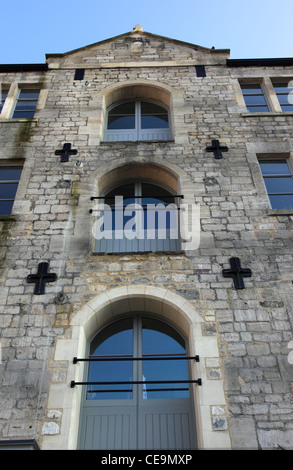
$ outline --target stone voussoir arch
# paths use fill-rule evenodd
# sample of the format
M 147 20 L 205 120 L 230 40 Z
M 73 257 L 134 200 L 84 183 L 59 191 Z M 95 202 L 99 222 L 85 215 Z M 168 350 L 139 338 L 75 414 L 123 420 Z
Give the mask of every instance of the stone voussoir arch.
M 172 105 L 172 98 L 174 95 L 179 97 L 183 96 L 182 91 L 175 89 L 169 85 L 157 81 L 136 79 L 136 80 L 123 81 L 109 85 L 102 90 L 101 94 L 105 101 L 105 106 L 107 107 L 114 103 L 124 99 L 137 98 L 135 97 L 157 100 L 155 101 L 160 101 L 169 107 Z
M 184 94 L 180 88 L 171 86 L 168 84 L 158 81 L 136 79 L 134 80 L 122 81 L 110 85 L 104 88 L 96 95 L 97 108 L 95 112 L 99 109 L 98 120 L 101 124 L 100 129 L 100 134 L 99 138 L 102 143 L 105 129 L 105 121 L 107 109 L 113 104 L 130 99 L 143 99 L 157 101 L 168 107 L 170 111 L 170 122 L 172 131 L 173 139 L 187 142 L 188 138 L 187 134 L 182 135 L 182 130 L 184 127 L 184 116 L 182 112 L 183 105 L 186 109 L 186 104 L 184 104 Z M 193 113 L 192 107 L 186 111 Z
M 136 286 L 127 286 L 114 288 L 95 297 L 85 305 L 85 307 L 79 311 L 71 321 L 71 325 L 83 327 L 88 337 L 106 322 L 124 313 L 129 313 L 137 311 L 142 312 L 147 312 L 159 315 L 177 325 L 188 336 L 190 327 L 194 323 L 202 323 L 203 319 L 189 301 L 184 298 L 180 295 L 166 288 L 160 288 L 153 286 Z

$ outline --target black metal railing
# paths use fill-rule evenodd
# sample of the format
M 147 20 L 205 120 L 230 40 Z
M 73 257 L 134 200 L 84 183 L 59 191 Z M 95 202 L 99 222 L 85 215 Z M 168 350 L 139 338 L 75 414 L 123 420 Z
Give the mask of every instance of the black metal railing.
M 172 199 L 179 198 L 184 199 L 184 195 L 166 195 L 162 196 L 123 196 L 124 199 L 134 199 L 132 200 L 139 199 L 158 199 L 160 204 L 169 204 L 166 202 L 162 200 L 165 199 Z M 92 200 L 106 200 L 104 201 L 116 199 L 115 198 L 115 196 L 94 196 L 89 199 Z M 122 207 L 117 207 L 113 205 L 108 206 L 115 211 L 119 210 L 122 211 L 128 206 L 128 202 L 127 204 L 123 204 Z M 144 211 L 147 207 L 149 203 L 143 203 L 145 204 L 140 204 L 140 206 Z M 88 213 L 92 213 L 97 211 L 101 212 L 101 209 L 90 209 Z M 161 210 L 157 207 L 152 210 L 156 211 Z M 180 211 L 180 207 L 179 206 L 175 208 L 179 211 Z M 168 208 L 163 208 L 165 209 L 160 209 L 162 210 L 166 210 Z M 104 212 L 108 210 L 103 209 Z M 134 202 L 130 204 L 135 204 Z
M 152 355 L 151 354 L 147 355 L 144 355 L 140 357 L 133 357 L 130 355 L 118 355 L 120 356 L 112 355 L 103 355 L 91 356 L 87 358 L 81 358 L 73 357 L 73 364 L 76 364 L 78 362 L 84 362 L 107 361 L 125 361 L 129 360 L 133 361 L 152 360 L 194 360 L 199 363 L 199 355 L 191 356 L 186 356 L 183 354 L 156 354 Z
M 160 200 L 160 198 L 166 199 L 167 198 L 179 198 L 184 199 L 184 195 L 179 195 L 175 194 L 177 195 L 169 195 L 149 196 L 139 196 L 133 195 L 125 196 L 124 194 L 123 198 L 128 199 L 139 199 L 143 198 L 148 199 L 156 199 Z M 93 196 L 89 199 L 91 200 L 100 199 L 115 199 L 115 196 L 111 195 L 113 196 Z
M 107 355 L 91 356 L 87 358 L 81 358 L 73 357 L 73 364 L 77 364 L 77 362 L 85 362 L 126 361 L 169 360 L 194 360 L 199 363 L 199 355 L 191 356 L 169 354 L 157 355 L 145 355 L 141 357 L 133 357 L 129 355 L 111 356 Z M 87 385 L 91 386 L 96 385 L 147 385 L 154 384 L 152 385 L 166 384 L 191 384 L 195 383 L 201 387 L 203 381 L 199 378 L 192 380 L 146 380 L 124 381 L 80 381 L 80 382 L 72 380 L 70 385 L 72 389 L 77 385 Z M 104 389 L 100 390 L 88 390 L 88 393 L 124 392 L 130 392 L 132 389 L 113 389 L 107 390 Z M 189 389 L 185 387 L 186 388 L 148 388 L 146 392 L 157 391 L 186 391 Z

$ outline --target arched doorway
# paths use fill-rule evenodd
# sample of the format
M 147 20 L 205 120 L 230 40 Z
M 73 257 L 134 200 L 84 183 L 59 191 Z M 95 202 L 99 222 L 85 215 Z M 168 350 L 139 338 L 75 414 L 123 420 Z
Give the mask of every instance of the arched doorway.
M 196 449 L 194 414 L 190 376 L 190 362 L 187 342 L 182 333 L 168 323 L 150 314 L 136 314 L 124 316 L 107 325 L 91 338 L 88 347 L 87 364 L 84 380 L 88 383 L 83 386 L 83 393 L 80 422 L 79 449 Z
M 209 379 L 209 367 L 220 362 L 221 358 L 218 339 L 216 335 L 204 335 L 204 320 L 189 300 L 168 289 L 157 286 L 135 285 L 120 286 L 99 294 L 86 303 L 71 319 L 68 335 L 57 339 L 52 368 L 60 371 L 60 364 L 68 364 L 66 371 L 66 377 L 62 383 L 51 383 L 48 399 L 48 412 L 58 410 L 62 413 L 62 424 L 59 435 L 44 435 L 42 449 L 72 450 L 79 448 L 78 435 L 81 428 L 81 409 L 83 404 L 82 397 L 84 390 L 84 386 L 69 386 L 72 382 L 76 384 L 88 377 L 84 373 L 86 362 L 75 363 L 72 359 L 76 356 L 80 358 L 85 358 L 89 352 L 88 346 L 91 339 L 114 319 L 119 319 L 122 315 L 126 318 L 129 312 L 144 312 L 147 317 L 150 312 L 166 324 L 172 323 L 172 327 L 178 330 L 184 338 L 189 339 L 185 344 L 186 351 L 193 356 L 199 354 L 199 362 L 190 361 L 191 377 L 195 379 L 202 378 L 202 386 L 192 385 L 196 418 L 192 415 L 192 420 L 196 427 L 197 445 L 199 449 L 231 449 L 231 443 L 229 429 L 225 432 L 213 429 L 212 408 L 218 406 L 228 410 L 223 375 L 216 380 Z

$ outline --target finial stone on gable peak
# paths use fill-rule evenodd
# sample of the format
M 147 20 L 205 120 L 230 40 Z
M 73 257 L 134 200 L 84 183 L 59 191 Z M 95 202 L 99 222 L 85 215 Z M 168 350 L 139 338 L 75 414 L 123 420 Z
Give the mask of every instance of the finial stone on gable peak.
M 133 27 L 133 32 L 139 31 L 143 31 L 143 29 L 138 23 L 137 25 Z

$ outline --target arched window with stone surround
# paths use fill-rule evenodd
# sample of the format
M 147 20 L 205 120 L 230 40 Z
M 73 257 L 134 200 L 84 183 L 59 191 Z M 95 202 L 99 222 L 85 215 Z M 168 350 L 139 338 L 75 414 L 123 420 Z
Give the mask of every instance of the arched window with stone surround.
M 138 179 L 125 181 L 121 184 L 107 191 L 96 207 L 97 215 L 95 252 L 113 253 L 132 252 L 164 252 L 169 251 L 176 252 L 180 250 L 180 240 L 178 206 L 178 196 L 164 186 L 156 184 L 149 180 Z
M 106 128 L 104 137 L 104 141 L 155 141 L 159 140 L 164 141 L 171 139 L 171 133 L 169 111 L 167 107 L 154 101 L 139 99 L 134 100 L 128 100 L 116 103 L 108 108 L 106 120 Z
M 104 141 L 107 142 L 130 141 L 165 141 L 172 140 L 173 136 L 172 128 L 171 101 L 171 96 L 170 92 L 159 86 L 142 84 L 134 84 L 121 86 L 108 92 L 105 96 Z
M 189 248 L 189 237 L 196 237 L 199 230 L 199 214 L 195 213 L 196 221 L 193 215 L 185 215 L 187 205 L 192 205 L 193 200 L 182 192 L 182 188 L 189 190 L 189 180 L 181 169 L 171 164 L 167 166 L 155 161 L 146 162 L 136 161 L 126 163 L 124 158 L 118 163 L 113 162 L 104 166 L 97 176 L 97 189 L 96 194 L 92 196 L 91 212 L 93 216 L 91 233 L 92 237 L 91 245 L 93 253 L 154 252 L 179 252 L 196 247 Z M 124 229 L 134 231 L 132 238 L 123 236 Z M 115 223 L 115 214 L 120 221 L 120 226 Z M 147 233 L 142 231 L 148 229 Z

